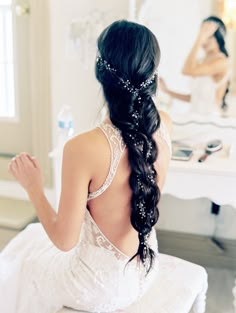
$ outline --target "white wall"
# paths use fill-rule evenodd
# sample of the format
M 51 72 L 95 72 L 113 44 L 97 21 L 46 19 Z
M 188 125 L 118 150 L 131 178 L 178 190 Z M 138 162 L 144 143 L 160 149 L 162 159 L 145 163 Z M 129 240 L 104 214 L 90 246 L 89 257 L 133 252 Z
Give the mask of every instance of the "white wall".
M 181 73 L 183 63 L 197 35 L 201 21 L 212 12 L 211 7 L 211 0 L 180 0 L 176 1 L 170 0 L 146 0 L 144 7 L 144 11 L 140 13 L 140 18 L 157 36 L 161 49 L 161 60 L 159 70 L 159 75 L 165 78 L 170 87 L 174 89 L 186 89 L 186 83 L 187 79 Z
M 56 147 L 58 142 L 57 133 L 57 114 L 64 105 L 70 105 L 73 112 L 75 133 L 80 133 L 94 126 L 103 103 L 103 99 L 99 84 L 95 79 L 94 68 L 96 52 L 96 39 L 93 35 L 94 45 L 94 49 L 86 59 L 88 63 L 86 67 L 84 65 L 84 59 L 81 59 L 80 49 L 76 49 L 70 38 L 70 31 L 71 23 L 75 21 L 77 22 L 85 19 L 96 25 L 96 31 L 99 35 L 100 31 L 97 28 L 101 30 L 116 19 L 127 18 L 128 14 L 128 8 L 127 1 L 123 0 L 117 1 L 101 0 L 97 1 L 89 0 L 85 1 L 79 0 L 50 0 L 51 48 L 51 88 L 52 110 L 52 136 L 53 146 Z M 58 203 L 59 199 L 61 185 L 60 183 L 61 177 L 60 173 L 61 163 L 61 154 L 54 161 L 54 186 L 55 192 L 54 203 Z M 100 25 L 96 24 L 94 20 L 94 15 L 96 18 L 96 10 L 104 15 Z M 87 26 L 84 31 L 88 30 Z

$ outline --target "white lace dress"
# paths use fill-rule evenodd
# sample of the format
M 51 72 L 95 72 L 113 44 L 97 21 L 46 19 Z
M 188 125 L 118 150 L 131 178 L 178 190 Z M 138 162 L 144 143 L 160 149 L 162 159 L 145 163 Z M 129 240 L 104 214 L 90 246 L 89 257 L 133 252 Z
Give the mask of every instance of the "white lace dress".
M 11 241 L 0 255 L 0 313 L 54 313 L 64 306 L 87 312 L 110 312 L 124 308 L 135 302 L 138 298 L 142 296 L 156 277 L 158 272 L 158 250 L 154 228 L 149 238 L 149 243 L 157 255 L 155 265 L 150 273 L 146 277 L 143 266 L 135 260 L 128 264 L 129 258 L 115 247 L 104 235 L 98 227 L 89 212 L 87 210 L 81 232 L 80 239 L 76 247 L 68 252 L 63 252 L 56 248 L 49 239 L 40 223 L 31 224 Z M 103 185 L 98 191 L 89 194 L 88 201 L 98 196 L 108 188 L 114 177 L 125 146 L 119 131 L 114 126 L 107 124 L 101 124 L 101 128 L 109 141 L 112 156 L 110 170 L 106 180 Z M 159 135 L 164 138 L 170 147 L 170 140 L 163 124 L 159 131 Z

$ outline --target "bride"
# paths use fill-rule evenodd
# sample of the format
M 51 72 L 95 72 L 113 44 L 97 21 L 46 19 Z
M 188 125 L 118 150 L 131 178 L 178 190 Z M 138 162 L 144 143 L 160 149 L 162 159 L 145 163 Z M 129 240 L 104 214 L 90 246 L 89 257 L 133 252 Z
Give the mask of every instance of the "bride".
M 191 90 L 189 94 L 182 94 L 169 89 L 164 80 L 160 78 L 160 87 L 164 93 L 167 93 L 170 97 L 178 99 L 186 102 L 190 102 L 191 107 L 190 111 L 194 113 L 204 114 L 215 113 L 220 114 L 228 109 L 226 98 L 229 91 L 230 80 L 231 76 L 231 64 L 227 50 L 225 46 L 226 27 L 222 20 L 214 16 L 210 16 L 204 20 L 201 26 L 197 37 L 189 54 L 184 64 L 182 72 L 185 75 L 192 77 L 191 82 Z M 202 49 L 204 52 L 204 57 L 200 60 L 198 54 Z
M 17 156 L 9 163 L 9 171 L 26 191 L 37 212 L 40 223 L 31 224 L 6 246 L 0 255 L 0 312 L 9 313 L 54 313 L 64 306 L 89 312 L 109 312 L 126 308 L 145 293 L 158 274 L 158 248 L 154 226 L 158 220 L 159 213 L 157 207 L 166 175 L 171 154 L 170 132 L 171 122 L 167 115 L 158 111 L 152 99 L 157 90 L 157 69 L 160 57 L 159 45 L 153 33 L 142 25 L 125 21 L 116 21 L 104 30 L 98 39 L 98 53 L 96 61 L 96 76 L 102 87 L 109 114 L 99 127 L 74 137 L 66 143 L 63 152 L 62 187 L 58 213 L 53 210 L 44 193 L 41 169 L 36 159 L 25 152 Z

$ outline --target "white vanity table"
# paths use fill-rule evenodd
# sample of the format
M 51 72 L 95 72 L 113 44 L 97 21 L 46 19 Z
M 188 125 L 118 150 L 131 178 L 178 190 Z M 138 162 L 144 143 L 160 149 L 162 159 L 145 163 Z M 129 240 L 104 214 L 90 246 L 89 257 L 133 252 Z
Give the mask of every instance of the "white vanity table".
M 230 205 L 236 208 L 236 160 L 230 160 L 226 157 L 222 156 L 222 151 L 220 151 L 214 155 L 208 157 L 208 159 L 203 163 L 199 163 L 198 159 L 202 154 L 204 150 L 202 152 L 196 151 L 190 161 L 176 161 L 172 160 L 170 166 L 169 171 L 163 192 L 163 193 L 172 195 L 178 198 L 185 199 L 208 198 L 213 202 L 220 205 Z
M 172 195 L 178 198 L 185 199 L 194 199 L 203 197 L 208 198 L 213 202 L 219 205 L 230 205 L 236 208 L 236 151 L 230 151 L 231 146 L 236 146 L 236 124 L 235 120 L 226 125 L 224 121 L 217 126 L 212 124 L 196 123 L 182 123 L 174 124 L 173 141 L 181 142 L 181 145 L 188 145 L 194 148 L 194 154 L 190 161 L 171 161 L 170 167 L 163 193 Z M 204 152 L 205 144 L 212 139 L 221 139 L 223 143 L 223 149 L 209 156 L 203 163 L 199 163 L 198 159 Z
M 236 208 L 236 161 L 220 159 L 218 160 L 210 160 L 210 156 L 205 163 L 198 163 L 198 157 L 202 153 L 195 153 L 194 157 L 189 162 L 179 161 L 171 161 L 169 172 L 167 178 L 163 192 L 164 193 L 172 195 L 178 198 L 185 199 L 208 198 L 213 202 L 220 205 L 230 205 Z

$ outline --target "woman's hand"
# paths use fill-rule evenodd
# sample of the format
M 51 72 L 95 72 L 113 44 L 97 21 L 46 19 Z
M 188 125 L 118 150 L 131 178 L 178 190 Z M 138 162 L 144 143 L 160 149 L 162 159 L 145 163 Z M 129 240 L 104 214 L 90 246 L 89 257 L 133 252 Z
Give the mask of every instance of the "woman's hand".
M 32 191 L 41 192 L 43 191 L 43 178 L 41 170 L 37 160 L 33 157 L 26 153 L 21 153 L 21 154 L 12 159 L 8 166 L 8 169 L 9 173 L 13 175 L 19 183 L 28 193 Z
M 163 92 L 168 93 L 168 88 L 164 80 L 160 77 L 159 80 L 159 86 L 160 88 Z
M 204 22 L 201 26 L 199 33 L 199 38 L 202 43 L 203 43 L 210 37 L 215 33 L 219 26 L 214 22 Z

